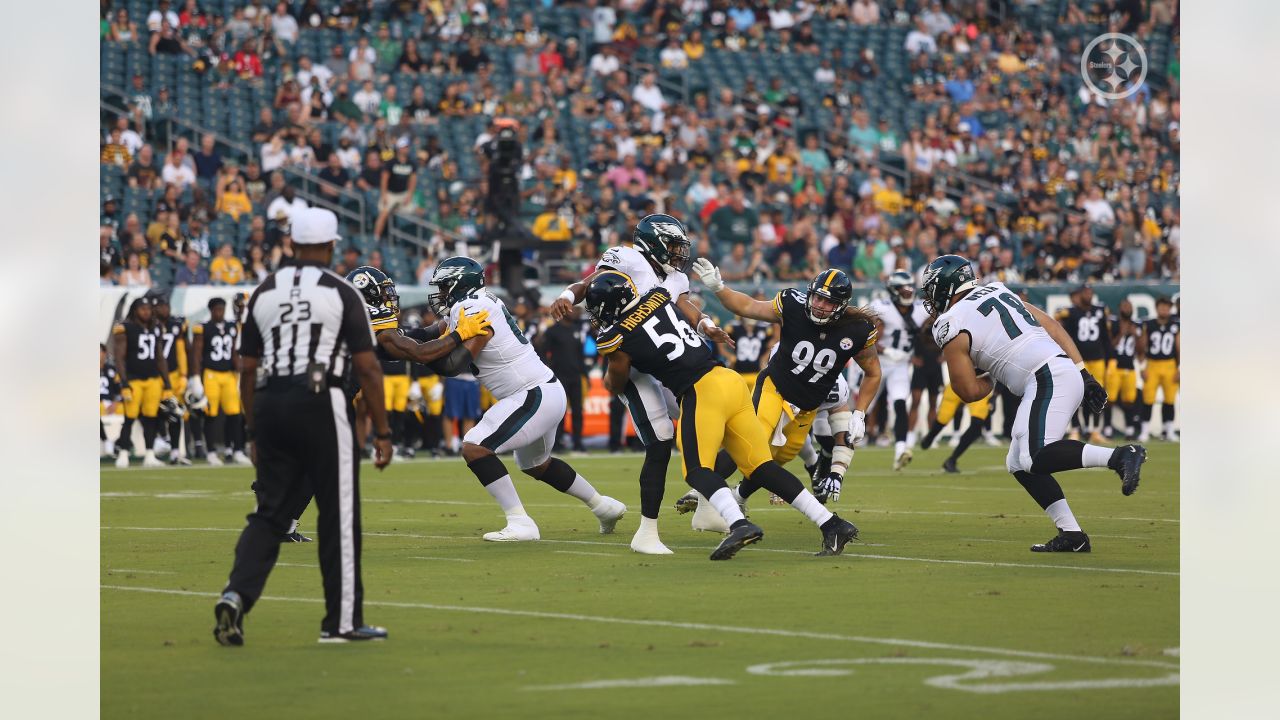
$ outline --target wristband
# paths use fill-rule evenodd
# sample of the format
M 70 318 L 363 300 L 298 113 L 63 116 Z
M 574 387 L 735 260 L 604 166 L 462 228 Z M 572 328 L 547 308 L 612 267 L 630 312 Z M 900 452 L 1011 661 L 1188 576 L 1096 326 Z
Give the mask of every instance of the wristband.
M 450 332 L 446 337 L 452 338 L 455 342 L 456 346 L 461 346 L 464 342 L 457 330 L 453 330 L 455 331 Z
M 389 429 L 386 433 L 379 433 L 375 432 L 374 437 L 378 440 L 386 440 L 392 438 L 392 434 Z
M 699 333 L 705 334 L 703 327 L 704 324 L 708 324 L 714 327 L 715 325 L 713 320 L 708 316 L 704 315 L 699 321 L 697 327 Z
M 1085 370 L 1085 364 L 1084 360 L 1079 362 L 1075 363 L 1075 367 L 1079 370 Z
M 563 299 L 567 301 L 571 304 L 576 304 L 577 300 L 576 296 L 571 289 L 566 289 L 560 294 L 559 299 Z

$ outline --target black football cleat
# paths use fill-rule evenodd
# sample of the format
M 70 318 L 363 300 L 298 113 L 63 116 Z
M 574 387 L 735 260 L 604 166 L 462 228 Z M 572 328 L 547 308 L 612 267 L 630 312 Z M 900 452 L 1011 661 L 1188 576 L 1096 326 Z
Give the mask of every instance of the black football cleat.
M 749 521 L 744 520 L 734 526 L 710 556 L 710 560 L 729 560 L 740 550 L 745 546 L 759 542 L 763 537 L 763 530 Z
M 281 543 L 310 543 L 314 540 L 296 531 L 283 536 Z
M 214 609 L 215 613 L 216 623 L 213 633 L 218 643 L 225 646 L 242 646 L 244 642 L 243 633 L 243 604 L 239 594 L 231 590 L 222 594 Z
M 1126 496 L 1132 495 L 1136 490 L 1140 481 L 1140 470 L 1147 457 L 1147 449 L 1140 445 L 1131 444 L 1115 448 L 1107 466 L 1116 471 L 1122 481 L 1122 494 Z
M 379 641 L 387 639 L 388 631 L 383 627 L 365 625 L 345 633 L 333 633 L 326 631 L 321 632 L 318 642 L 331 644 L 366 641 Z
M 949 457 L 943 462 L 942 468 L 946 473 L 957 474 L 960 472 L 957 465 L 955 457 Z
M 697 510 L 698 502 L 698 497 L 696 493 L 691 491 L 680 497 L 675 503 L 675 509 L 678 514 L 686 514 Z
M 835 556 L 841 554 L 847 543 L 857 538 L 859 532 L 856 525 L 834 514 L 822 527 L 823 537 L 821 550 L 814 556 Z
M 1058 535 L 1046 543 L 1031 546 L 1031 552 L 1069 552 L 1084 553 L 1091 552 L 1091 545 L 1088 536 L 1082 531 L 1060 531 Z

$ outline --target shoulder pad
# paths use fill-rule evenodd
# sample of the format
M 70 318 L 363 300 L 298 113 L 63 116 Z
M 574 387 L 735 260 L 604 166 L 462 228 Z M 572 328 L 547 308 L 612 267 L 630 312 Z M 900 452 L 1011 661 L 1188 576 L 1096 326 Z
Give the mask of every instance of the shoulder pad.
M 596 343 L 597 352 L 601 355 L 607 355 L 617 350 L 622 346 L 624 338 L 623 333 L 615 329 L 615 326 L 611 326 L 601 331 L 597 338 Z

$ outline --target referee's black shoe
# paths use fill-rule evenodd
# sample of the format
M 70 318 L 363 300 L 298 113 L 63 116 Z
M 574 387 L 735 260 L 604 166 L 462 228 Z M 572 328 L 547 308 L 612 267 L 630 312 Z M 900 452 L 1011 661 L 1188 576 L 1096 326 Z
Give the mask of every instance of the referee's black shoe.
M 218 643 L 225 646 L 242 646 L 244 642 L 243 633 L 243 604 L 240 596 L 235 591 L 228 591 L 223 593 L 214 608 L 216 623 L 213 633 Z
M 831 556 L 840 555 L 847 543 L 856 538 L 859 531 L 854 524 L 834 514 L 831 518 L 821 526 L 823 534 L 822 548 L 815 556 Z
M 379 641 L 387 639 L 388 635 L 386 628 L 366 625 L 356 628 L 349 632 L 343 633 L 331 633 L 327 631 L 322 631 L 319 638 L 318 643 L 343 643 L 363 641 Z
M 729 532 L 719 545 L 710 555 L 710 560 L 729 560 L 740 550 L 746 546 L 760 541 L 763 537 L 763 530 L 746 519 L 742 519 L 733 524 Z
M 283 543 L 308 543 L 313 542 L 313 540 L 297 531 L 286 534 L 281 541 Z

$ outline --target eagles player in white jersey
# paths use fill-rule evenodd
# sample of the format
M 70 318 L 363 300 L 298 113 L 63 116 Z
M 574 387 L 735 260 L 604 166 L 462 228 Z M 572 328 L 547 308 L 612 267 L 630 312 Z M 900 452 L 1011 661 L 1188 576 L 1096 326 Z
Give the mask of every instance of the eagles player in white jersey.
M 660 285 L 667 290 L 682 315 L 706 338 L 733 348 L 734 342 L 710 317 L 700 311 L 689 299 L 689 280 L 685 272 L 690 259 L 691 243 L 681 222 L 670 215 L 656 214 L 644 217 L 635 227 L 632 238 L 633 246 L 615 246 L 604 253 L 591 276 L 569 286 L 553 304 L 550 312 L 557 321 L 584 299 L 589 283 L 604 270 L 617 271 L 629 278 L 641 297 Z M 671 554 L 658 536 L 657 519 L 664 493 L 667 469 L 674 445 L 674 420 L 679 417 L 679 409 L 673 394 L 655 378 L 632 368 L 628 385 L 619 397 L 628 408 L 645 450 L 645 459 L 640 473 L 641 515 L 640 526 L 630 545 L 634 551 L 647 554 Z
M 538 527 L 525 511 L 509 474 L 497 454 L 512 451 L 520 470 L 585 503 L 597 517 L 602 535 L 611 533 L 627 509 L 622 502 L 598 493 L 591 484 L 564 461 L 551 456 L 557 429 L 565 417 L 567 402 L 565 391 L 549 368 L 541 362 L 526 336 L 521 332 L 503 302 L 484 289 L 484 270 L 478 262 L 464 257 L 452 257 L 440 263 L 429 282 L 437 290 L 428 298 L 433 308 L 446 320 L 448 331 L 454 330 L 463 316 L 486 310 L 492 324 L 485 332 L 470 339 L 432 366 L 440 375 L 453 376 L 469 369 L 498 400 L 463 438 L 462 454 L 470 469 L 499 504 L 507 517 L 506 528 L 483 535 L 484 540 L 500 542 L 532 541 L 540 538 Z
M 878 328 L 878 344 L 883 377 L 882 391 L 894 413 L 894 470 L 902 470 L 912 459 L 913 434 L 909 425 L 909 401 L 911 393 L 912 358 L 919 333 L 928 316 L 922 304 L 915 299 L 915 284 L 912 275 L 906 271 L 898 270 L 890 275 L 885 286 L 890 295 L 889 299 L 875 299 L 870 306 L 881 322 Z
M 1060 324 L 1035 306 L 1024 303 L 1000 282 L 978 286 L 969 260 L 954 254 L 936 258 L 925 269 L 922 288 L 923 301 L 933 319 L 932 333 L 946 361 L 952 388 L 964 402 L 976 402 L 990 394 L 998 381 L 1023 397 L 1015 416 L 1012 441 L 1006 462 L 1007 468 L 1053 521 L 1059 533 L 1046 543 L 1031 546 L 1032 552 L 1089 552 L 1092 544 L 1072 513 L 1053 473 L 1088 467 L 1109 467 L 1121 477 L 1124 496 L 1136 491 L 1147 452 L 1139 445 L 1125 445 L 1113 449 L 1063 438 L 1077 408 L 1082 405 L 1089 414 L 1098 415 L 1106 408 L 1107 393 L 1088 371 L 1073 340 Z

